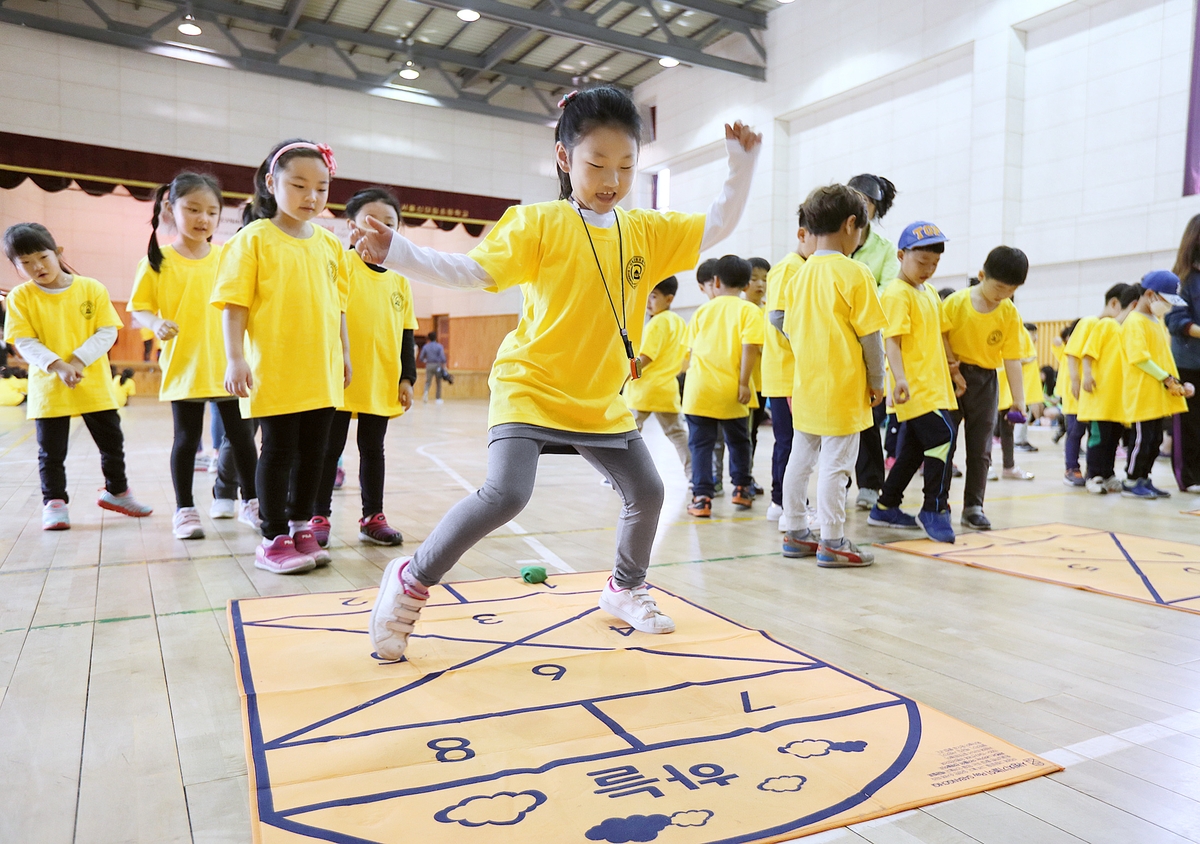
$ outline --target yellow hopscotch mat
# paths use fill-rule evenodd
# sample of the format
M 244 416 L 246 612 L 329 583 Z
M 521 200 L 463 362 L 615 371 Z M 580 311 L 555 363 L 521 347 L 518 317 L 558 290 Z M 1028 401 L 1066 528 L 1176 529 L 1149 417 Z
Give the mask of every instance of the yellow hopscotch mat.
M 1061 768 L 955 719 L 848 673 L 658 588 L 654 595 L 678 625 L 675 635 L 641 635 L 596 607 L 607 573 L 560 574 L 537 586 L 509 578 L 435 586 L 404 661 L 388 664 L 371 655 L 365 627 L 376 590 L 236 600 L 229 609 L 246 730 L 254 840 L 258 842 L 574 842 L 777 842 L 1036 777 Z
M 985 569 L 1200 614 L 1200 546 L 1064 524 L 1049 524 L 1032 527 L 960 534 L 953 547 L 927 540 L 891 542 L 883 547 Z

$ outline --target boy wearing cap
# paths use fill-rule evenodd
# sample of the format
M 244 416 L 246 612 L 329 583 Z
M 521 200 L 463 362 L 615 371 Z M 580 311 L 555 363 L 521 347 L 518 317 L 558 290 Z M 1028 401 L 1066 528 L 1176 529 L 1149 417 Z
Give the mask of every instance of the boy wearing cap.
M 1167 331 L 1160 319 L 1172 308 L 1185 303 L 1178 295 L 1178 277 L 1168 270 L 1149 272 L 1141 281 L 1142 294 L 1121 328 L 1121 341 L 1126 363 L 1123 397 L 1131 425 L 1135 431 L 1135 445 L 1131 448 L 1126 474 L 1129 482 L 1122 494 L 1126 497 L 1144 499 L 1167 498 L 1171 495 L 1151 484 L 1150 474 L 1162 443 L 1164 418 L 1187 410 L 1185 398 L 1195 394 L 1192 385 L 1180 383 Z
M 961 518 L 962 525 L 979 530 L 989 530 L 992 526 L 983 511 L 993 434 L 999 409 L 998 369 L 1004 367 L 1011 390 L 1012 404 L 1006 411 L 1006 418 L 1014 424 L 1024 422 L 1025 399 L 1021 371 L 1023 323 L 1011 298 L 1027 277 L 1028 260 L 1022 250 L 1001 245 L 990 252 L 979 275 L 979 283 L 951 295 L 942 302 L 943 332 L 949 367 L 956 386 L 959 409 L 950 415 L 956 428 L 963 421 L 966 456 L 964 507 Z M 952 459 L 957 447 L 957 436 L 950 452 Z
M 880 301 L 888 323 L 883 333 L 893 380 L 893 403 L 898 420 L 906 426 L 898 456 L 868 517 L 869 525 L 922 530 L 934 541 L 952 543 L 956 540 L 949 513 L 948 497 L 951 474 L 948 457 L 955 434 L 950 412 L 958 407 L 942 338 L 943 320 L 939 295 L 927 282 L 935 273 L 947 239 L 938 227 L 928 222 L 916 222 L 906 227 L 897 244 L 900 263 L 898 279 L 885 287 Z M 924 502 L 916 518 L 900 510 L 903 492 L 924 462 Z

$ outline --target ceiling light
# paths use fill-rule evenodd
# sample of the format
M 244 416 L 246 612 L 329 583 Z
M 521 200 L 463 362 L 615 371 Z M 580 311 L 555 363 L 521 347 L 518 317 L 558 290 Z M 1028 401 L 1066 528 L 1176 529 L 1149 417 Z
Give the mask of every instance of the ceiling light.
M 789 4 L 795 1 L 793 0 L 778 0 L 779 3 L 784 4 Z
M 177 28 L 180 33 L 187 36 L 198 36 L 202 34 L 202 29 L 197 23 L 195 17 L 189 13 L 184 16 L 183 21 L 179 24 Z
M 459 9 L 456 14 L 461 21 L 469 23 L 479 20 L 481 16 L 479 12 L 469 8 Z
M 420 73 L 410 62 L 409 65 L 402 69 L 398 74 L 400 78 L 407 80 L 414 80 L 420 78 Z
M 669 56 L 665 56 L 660 58 L 658 63 L 665 68 L 672 68 L 678 66 L 680 63 L 678 59 Z

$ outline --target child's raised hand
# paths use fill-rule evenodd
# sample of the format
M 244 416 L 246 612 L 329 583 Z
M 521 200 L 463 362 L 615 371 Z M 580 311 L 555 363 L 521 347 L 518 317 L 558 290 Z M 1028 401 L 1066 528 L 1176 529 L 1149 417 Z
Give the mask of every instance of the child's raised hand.
M 253 382 L 252 374 L 249 365 L 243 358 L 239 360 L 230 360 L 227 365 L 224 386 L 227 392 L 235 396 L 244 398 L 249 397 Z
M 906 403 L 910 397 L 910 390 L 906 379 L 897 379 L 893 391 L 893 404 L 898 405 Z
M 392 239 L 395 233 L 392 229 L 368 215 L 365 219 L 366 226 L 362 228 L 355 227 L 355 231 L 353 235 L 354 247 L 365 262 L 376 264 L 382 264 L 386 257 L 390 248 Z
M 80 381 L 82 376 L 72 365 L 60 359 L 50 365 L 48 371 L 58 376 L 68 388 L 74 389 Z
M 736 121 L 733 125 L 725 124 L 725 136 L 727 140 L 737 140 L 745 152 L 752 152 L 762 142 L 762 135 L 754 132 L 751 128 L 747 126 L 740 121 Z

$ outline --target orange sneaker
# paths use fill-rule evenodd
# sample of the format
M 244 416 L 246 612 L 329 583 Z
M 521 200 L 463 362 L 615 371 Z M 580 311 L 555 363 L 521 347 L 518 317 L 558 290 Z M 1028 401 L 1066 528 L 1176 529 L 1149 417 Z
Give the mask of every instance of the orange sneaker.
M 705 496 L 695 496 L 687 509 L 688 514 L 695 517 L 707 518 L 711 516 L 712 499 Z
M 749 486 L 735 486 L 731 498 L 731 502 L 740 509 L 750 509 L 753 502 L 753 496 Z

